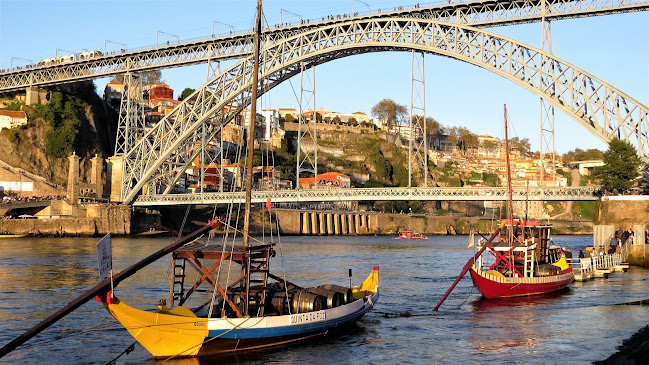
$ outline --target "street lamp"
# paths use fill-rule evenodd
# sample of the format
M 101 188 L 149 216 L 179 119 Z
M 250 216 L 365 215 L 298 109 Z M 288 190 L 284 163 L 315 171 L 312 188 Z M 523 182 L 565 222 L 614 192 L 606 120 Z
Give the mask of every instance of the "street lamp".
M 302 22 L 302 17 L 300 15 L 293 12 L 289 11 L 285 9 L 280 9 L 280 23 L 284 24 L 283 23 L 283 12 L 286 12 L 296 16 L 300 18 L 300 22 Z
M 359 0 L 356 0 L 359 2 L 367 6 L 368 8 L 368 10 L 371 14 L 371 6 L 367 3 L 363 1 Z M 354 0 L 351 0 L 351 1 L 352 15 L 353 13 L 353 6 Z
M 234 34 L 235 32 L 235 27 L 231 25 L 218 21 L 214 21 L 213 19 L 212 26 L 212 37 L 214 37 L 215 33 L 215 25 L 216 23 L 228 26 L 228 27 L 232 28 L 232 30 L 231 34 Z
M 161 31 L 158 30 L 156 34 L 156 45 L 158 45 L 159 33 L 165 34 L 176 37 L 178 42 L 179 43 L 180 43 L 180 39 L 178 35 L 172 34 L 167 32 Z
M 109 40 L 105 40 L 105 49 L 104 54 L 106 54 L 107 48 L 108 47 L 106 47 L 108 43 L 112 43 L 124 46 L 125 47 L 124 50 L 128 50 L 128 48 L 127 44 L 122 43 Z
M 13 57 L 13 56 L 11 57 L 10 68 L 13 69 L 13 60 L 16 59 L 30 61 L 33 66 L 34 62 L 34 61 L 29 59 L 17 57 Z

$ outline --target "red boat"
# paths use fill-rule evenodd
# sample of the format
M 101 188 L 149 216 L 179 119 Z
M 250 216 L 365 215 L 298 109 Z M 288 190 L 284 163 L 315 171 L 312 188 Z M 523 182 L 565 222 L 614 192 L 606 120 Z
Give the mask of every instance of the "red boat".
M 549 293 L 563 289 L 574 280 L 574 274 L 560 247 L 549 247 L 550 231 L 551 227 L 547 225 L 541 225 L 537 222 L 521 222 L 515 221 L 512 226 L 507 220 L 505 224 L 518 233 L 513 240 L 513 244 L 506 243 L 504 237 L 499 238 L 499 242 L 493 245 L 487 245 L 486 249 L 477 257 L 469 271 L 474 285 L 485 298 L 505 298 Z
M 537 221 L 513 220 L 512 190 L 508 135 L 507 113 L 506 105 L 504 109 L 505 119 L 505 143 L 508 191 L 509 198 L 508 205 L 508 220 L 503 220 L 499 228 L 487 239 L 483 242 L 479 251 L 465 264 L 461 273 L 433 310 L 438 310 L 441 305 L 464 275 L 469 271 L 474 285 L 485 298 L 505 298 L 550 293 L 564 288 L 574 280 L 574 274 L 565 257 L 560 247 L 549 247 L 551 226 L 541 224 Z
M 398 237 L 398 238 L 403 239 L 425 239 L 428 237 L 424 234 L 420 233 L 415 233 L 411 230 L 403 230 L 399 236 Z

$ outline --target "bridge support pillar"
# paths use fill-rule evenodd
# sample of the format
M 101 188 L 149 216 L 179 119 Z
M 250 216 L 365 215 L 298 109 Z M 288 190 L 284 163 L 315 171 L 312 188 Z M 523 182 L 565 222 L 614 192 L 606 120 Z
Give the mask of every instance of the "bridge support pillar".
M 90 182 L 94 187 L 96 196 L 99 198 L 103 198 L 104 188 L 104 184 L 102 179 L 103 165 L 103 159 L 97 155 L 91 159 L 92 165 L 92 169 L 90 178 Z
M 328 235 L 332 235 L 334 234 L 333 221 L 332 213 L 326 213 L 327 230 L 326 234 Z
M 109 158 L 108 157 L 107 179 L 109 183 L 110 199 L 111 202 L 121 202 L 122 198 L 121 195 L 123 172 L 123 156 L 114 156 Z
M 36 87 L 26 87 L 26 96 L 25 101 L 26 105 L 40 104 L 47 101 L 47 91 Z
M 341 227 L 342 233 L 343 235 L 347 235 L 349 234 L 348 223 L 348 218 L 347 214 L 343 214 L 342 216 L 341 214 Z
M 362 216 L 360 214 L 356 214 L 355 217 L 355 232 L 357 235 L 360 231 L 361 225 L 361 220 Z
M 79 197 L 79 162 L 80 158 L 75 154 L 68 157 L 69 161 L 68 181 L 67 192 L 67 197 L 71 205 L 72 204 L 77 204 Z
M 318 233 L 318 220 L 317 213 L 313 212 L 311 214 L 310 212 L 311 218 L 311 234 L 313 235 L 317 235 Z
M 318 216 L 319 220 L 319 229 L 318 234 L 321 235 L 325 235 L 326 233 L 325 214 L 326 213 L 320 212 L 315 214 L 319 215 Z
M 340 235 L 341 232 L 340 227 L 340 215 L 339 213 L 335 213 L 333 217 L 334 223 L 333 221 L 334 227 L 334 234 L 336 235 Z
M 308 212 L 302 212 L 300 213 L 301 219 L 301 234 L 310 234 L 310 217 Z

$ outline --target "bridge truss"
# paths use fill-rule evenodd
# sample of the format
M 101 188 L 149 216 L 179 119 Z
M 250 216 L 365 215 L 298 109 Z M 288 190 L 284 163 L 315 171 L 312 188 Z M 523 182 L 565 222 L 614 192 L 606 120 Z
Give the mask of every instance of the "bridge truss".
M 453 3 L 394 11 L 387 11 L 350 18 L 316 21 L 294 26 L 267 29 L 262 33 L 265 40 L 271 43 L 280 42 L 303 32 L 310 32 L 316 29 L 347 22 L 351 19 L 360 21 L 388 19 L 393 17 L 435 20 L 480 28 L 539 22 L 544 18 L 548 21 L 632 12 L 649 10 L 649 0 L 512 0 L 484 1 L 474 1 Z M 178 44 L 131 50 L 82 61 L 13 70 L 0 74 L 0 93 L 21 90 L 28 87 L 54 85 L 111 76 L 119 74 L 164 68 L 170 68 L 245 57 L 252 52 L 252 32 L 239 34 L 189 41 Z
M 294 190 L 252 191 L 252 203 L 264 203 L 270 198 L 272 203 L 328 202 L 345 201 L 403 201 L 407 200 L 430 201 L 506 201 L 508 197 L 507 188 L 481 187 L 447 188 L 400 187 L 396 188 L 320 189 Z M 200 204 L 206 204 L 210 205 L 243 202 L 245 198 L 245 192 L 224 192 L 222 193 L 150 195 L 141 196 L 134 202 L 133 206 L 195 205 Z M 514 188 L 513 193 L 513 201 L 594 201 L 599 199 L 598 194 L 599 188 L 591 187 L 575 187 L 547 188 Z

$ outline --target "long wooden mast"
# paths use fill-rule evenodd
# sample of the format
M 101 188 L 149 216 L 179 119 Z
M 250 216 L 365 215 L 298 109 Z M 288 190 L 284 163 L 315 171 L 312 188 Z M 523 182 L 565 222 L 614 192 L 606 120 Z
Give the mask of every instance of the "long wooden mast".
M 252 177 L 254 145 L 255 124 L 256 116 L 256 104 L 258 91 L 259 56 L 261 25 L 262 1 L 258 0 L 257 5 L 256 23 L 254 37 L 253 77 L 252 82 L 251 111 L 251 115 L 248 128 L 248 135 L 247 142 L 248 144 L 246 162 L 246 194 L 243 235 L 243 245 L 246 249 L 249 245 L 250 212 L 251 208 Z
M 510 227 L 508 235 L 508 241 L 511 245 L 513 242 L 513 233 L 514 229 L 513 214 L 513 206 L 511 172 L 509 145 L 508 134 L 508 130 L 507 111 L 506 104 L 504 104 L 504 111 L 505 133 L 505 147 L 507 170 L 508 194 L 509 199 L 508 202 L 508 215 L 509 223 Z

